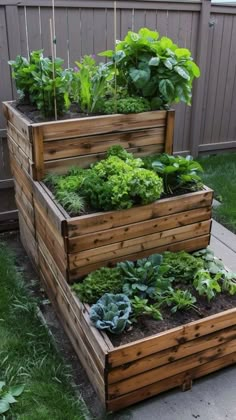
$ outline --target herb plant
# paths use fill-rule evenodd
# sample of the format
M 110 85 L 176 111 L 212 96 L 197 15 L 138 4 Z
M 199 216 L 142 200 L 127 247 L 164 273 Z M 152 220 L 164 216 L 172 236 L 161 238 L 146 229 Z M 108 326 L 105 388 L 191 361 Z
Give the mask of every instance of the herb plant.
M 103 330 L 107 330 L 114 334 L 119 334 L 123 332 L 126 327 L 129 323 L 129 318 L 131 311 L 131 306 L 130 302 L 128 298 L 125 294 L 112 294 L 106 293 L 99 299 L 97 303 L 92 306 L 90 310 L 90 318 L 94 325 L 99 329 Z
M 180 101 L 190 104 L 193 78 L 200 76 L 200 70 L 191 57 L 191 52 L 185 48 L 180 48 L 169 38 L 165 37 L 159 38 L 159 34 L 146 28 L 141 28 L 138 33 L 129 31 L 123 41 L 118 41 L 116 47 L 115 51 L 111 50 L 100 53 L 101 56 L 109 57 L 118 73 L 117 81 L 118 86 L 126 86 L 129 95 L 133 95 L 148 98 L 153 109 L 160 109 L 172 103 L 176 103 Z
M 16 80 L 16 86 L 21 98 L 33 105 L 34 105 L 47 117 L 55 117 L 55 101 L 58 115 L 62 114 L 70 105 L 69 93 L 72 80 L 72 74 L 70 70 L 64 70 L 62 66 L 63 60 L 57 57 L 54 62 L 49 58 L 43 56 L 43 50 L 40 50 L 31 52 L 29 60 L 18 55 L 15 61 L 8 61 L 13 70 L 12 74 L 14 79 Z
M 197 310 L 197 307 L 195 306 L 196 300 L 196 298 L 192 295 L 190 291 L 186 290 L 176 289 L 175 291 L 173 288 L 169 288 L 169 290 L 163 295 L 163 299 L 161 303 L 162 304 L 166 304 L 171 307 L 171 311 L 172 313 L 176 313 L 177 311 L 186 310 L 192 309 Z
M 165 272 L 164 277 L 172 277 L 176 279 L 174 280 L 180 281 L 184 283 L 192 283 L 194 277 L 197 272 L 198 271 L 204 268 L 204 264 L 202 260 L 184 251 L 176 252 L 169 252 L 167 251 L 163 253 L 163 264 L 167 267 L 167 271 Z
M 104 114 L 110 114 L 119 113 L 123 114 L 136 113 L 146 112 L 151 110 L 151 106 L 149 101 L 147 99 L 140 97 L 123 97 L 125 98 L 120 97 L 122 98 L 103 100 L 105 101 L 101 104 L 100 111 Z
M 196 274 L 193 283 L 193 285 L 199 294 L 200 296 L 204 296 L 207 297 L 208 301 L 212 300 L 216 295 L 216 294 L 221 292 L 221 287 L 219 283 L 219 281 L 221 278 L 221 273 L 219 273 L 215 274 L 213 278 L 209 272 L 210 271 L 204 270 L 199 270 Z
M 122 292 L 123 280 L 121 274 L 120 268 L 109 268 L 103 267 L 91 273 L 80 283 L 76 283 L 72 286 L 72 290 L 78 295 L 82 302 L 90 303 L 94 303 L 106 293 L 112 293 L 117 294 Z
M 148 303 L 148 299 L 146 299 L 136 296 L 135 295 L 131 301 L 132 308 L 132 312 L 131 321 L 133 322 L 137 322 L 137 318 L 140 316 L 146 315 L 151 317 L 156 320 L 163 320 L 163 318 L 157 304 L 152 304 Z
M 163 179 L 164 191 L 167 194 L 173 194 L 176 190 L 180 190 L 182 189 L 192 191 L 200 190 L 203 186 L 199 173 L 204 171 L 198 162 L 194 161 L 191 156 L 184 157 L 180 156 L 174 156 L 166 154 L 161 155 L 152 157 L 148 157 L 143 159 L 145 167 L 153 169 Z

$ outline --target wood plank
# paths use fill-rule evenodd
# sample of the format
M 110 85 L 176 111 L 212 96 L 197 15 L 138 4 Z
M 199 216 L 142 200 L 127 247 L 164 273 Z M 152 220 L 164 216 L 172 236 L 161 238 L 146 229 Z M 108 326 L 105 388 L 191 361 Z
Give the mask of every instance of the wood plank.
M 3 108 L 4 114 L 7 120 L 11 122 L 25 138 L 31 141 L 31 123 L 25 116 L 12 106 L 13 102 L 15 101 L 11 102 L 7 102 L 3 102 Z
M 136 253 L 127 255 L 126 254 L 125 259 L 131 261 L 135 261 L 139 258 L 147 257 L 152 254 L 159 253 L 166 251 L 176 252 L 184 250 L 187 252 L 190 252 L 205 248 L 209 245 L 210 240 L 210 236 L 209 234 L 186 240 L 162 246 L 157 247 Z M 69 281 L 71 282 L 76 280 L 103 266 L 107 266 L 111 267 L 116 265 L 119 261 L 124 261 L 124 256 L 116 258 L 112 258 L 104 263 L 104 261 L 71 270 L 69 273 Z
M 211 207 L 204 208 L 196 209 L 171 215 L 145 221 L 112 229 L 105 230 L 100 232 L 90 233 L 86 235 L 82 235 L 77 237 L 67 238 L 67 247 L 68 253 L 73 253 L 92 248 L 114 243 L 118 241 L 130 239 L 149 234 L 187 225 L 188 224 L 210 219 L 211 217 Z
M 69 158 L 56 160 L 46 161 L 44 167 L 45 165 L 45 173 L 65 174 L 71 166 L 79 166 L 83 168 L 88 168 L 91 164 L 95 163 L 99 160 L 106 158 L 106 153 L 98 153 L 96 154 L 92 154 Z M 129 152 L 134 154 L 135 157 L 142 157 L 162 152 L 164 147 L 157 144 L 157 145 L 146 146 L 134 147 L 128 149 Z
M 33 184 L 35 201 L 43 208 L 45 213 L 46 213 L 47 217 L 50 222 L 55 228 L 54 233 L 58 232 L 58 235 L 63 235 L 64 229 L 65 218 L 64 216 L 47 193 L 47 189 L 46 187 L 44 188 L 43 184 L 42 184 L 38 182 L 34 182 Z
M 82 216 L 71 218 L 67 222 L 68 237 L 83 235 L 92 232 L 96 232 L 143 221 L 159 217 L 166 216 L 180 212 L 186 211 L 197 208 L 208 207 L 212 204 L 213 191 L 205 186 L 203 191 L 196 192 L 174 197 L 159 200 L 149 205 L 141 206 L 138 207 L 138 212 L 136 206 L 130 209 L 117 211 L 103 212 Z
M 15 199 L 17 207 L 19 211 L 20 214 L 21 212 L 22 219 L 23 217 L 25 223 L 28 227 L 33 237 L 35 238 L 35 227 L 33 222 L 27 213 L 24 206 L 22 205 L 21 200 L 17 197 L 19 196 L 15 196 Z
M 69 270 L 71 270 L 101 261 L 108 261 L 113 258 L 124 256 L 134 253 L 148 250 L 153 248 L 156 246 L 161 246 L 197 237 L 198 236 L 210 234 L 211 220 L 205 221 L 161 232 L 119 242 L 84 251 L 79 252 L 76 254 L 69 254 L 68 257 Z
M 206 336 L 195 339 L 182 344 L 178 344 L 171 348 L 152 354 L 152 357 L 148 356 L 138 360 L 133 361 L 111 370 L 108 374 L 107 380 L 109 385 L 134 376 L 140 373 L 145 372 L 158 367 L 163 366 L 178 360 L 182 359 L 184 365 L 185 363 L 185 358 L 188 356 L 216 346 L 236 339 L 236 326 L 234 325 Z
M 183 372 L 175 376 L 154 383 L 143 388 L 124 395 L 115 399 L 107 401 L 107 409 L 113 411 L 119 410 L 135 403 L 159 394 L 165 391 L 181 386 L 189 378 L 194 379 L 200 378 L 225 367 L 236 363 L 236 353 L 231 353 L 231 354 L 221 357 L 197 367 L 192 369 L 187 372 Z
M 34 158 L 33 158 L 35 165 L 35 174 L 34 179 L 38 181 L 42 180 L 44 176 L 44 164 L 43 135 L 43 131 L 41 127 L 32 127 L 33 148 L 33 154 Z
M 32 181 L 28 174 L 29 173 L 26 173 L 24 169 L 20 167 L 19 163 L 15 157 L 11 155 L 11 167 L 13 175 L 16 183 L 16 180 L 18 184 L 26 196 L 28 200 L 32 205 L 33 203 L 33 195 L 32 197 L 33 190 Z
M 47 266 L 45 259 L 41 252 L 39 252 L 40 269 L 41 279 L 42 280 L 47 293 L 56 311 L 61 323 L 69 338 L 70 339 L 75 351 L 80 359 L 81 362 L 86 371 L 89 378 L 100 398 L 104 401 L 105 394 L 104 393 L 104 379 L 97 367 L 94 361 L 93 357 L 88 350 L 84 341 L 82 331 L 79 330 L 78 324 L 73 319 L 64 299 L 63 295 L 57 291 L 57 283 L 56 279 L 51 271 Z
M 48 122 L 33 124 L 33 128 L 42 128 L 44 141 L 51 140 L 57 140 L 61 139 L 92 135 L 97 135 L 102 133 L 106 133 L 127 131 L 127 126 L 129 126 L 130 130 L 136 129 L 140 129 L 163 126 L 165 123 L 167 112 L 165 111 L 153 111 L 136 114 L 116 114 L 114 115 L 89 117 L 77 119 L 65 120 L 61 120 L 56 122 Z
M 32 152 L 32 145 L 26 137 L 22 135 L 20 131 L 9 121 L 8 122 L 8 126 L 7 130 L 9 135 L 22 150 L 28 158 L 32 161 L 33 157 Z
M 109 147 L 118 144 L 127 149 L 132 148 L 151 145 L 155 144 L 160 146 L 157 150 L 158 153 L 164 151 L 164 127 L 160 127 L 158 128 L 132 131 L 121 133 L 103 134 L 96 136 L 82 137 L 71 139 L 66 139 L 54 141 L 48 141 L 44 142 L 44 160 L 51 160 L 65 158 L 98 153 L 105 153 Z
M 114 367 L 122 365 L 155 353 L 175 346 L 181 343 L 183 344 L 196 338 L 196 333 L 199 338 L 234 325 L 236 325 L 236 307 L 217 314 L 177 327 L 138 341 L 121 346 L 118 348 L 113 350 L 109 355 L 109 366 Z
M 8 146 L 9 150 L 17 160 L 19 163 L 20 167 L 21 167 L 32 177 L 34 172 L 33 163 L 23 151 L 15 142 L 12 137 L 8 134 L 8 138 L 7 136 L 8 142 Z
M 165 153 L 172 154 L 173 152 L 173 148 L 174 130 L 175 112 L 174 110 L 171 110 L 167 111 L 167 121 L 166 126 L 165 145 Z
M 34 224 L 34 209 L 32 204 L 28 199 L 21 188 L 15 180 L 15 194 L 18 201 L 20 202 L 22 207 L 23 207 L 25 212 L 32 223 L 33 226 Z
M 49 236 L 51 235 L 52 236 L 51 240 L 55 241 L 55 247 L 57 242 L 59 249 L 60 247 L 63 251 L 64 249 L 64 238 L 54 225 L 51 220 L 48 216 L 47 212 L 45 212 L 45 208 L 40 203 L 35 200 L 34 203 L 37 214 L 36 220 L 37 218 L 41 219 L 39 221 L 42 226 L 41 227 L 45 230 L 45 234 L 47 234 L 47 228 L 49 232 L 48 234 Z
M 182 359 L 161 367 L 155 368 L 148 372 L 142 373 L 133 377 L 109 386 L 108 394 L 108 398 L 116 398 L 116 397 L 141 388 L 152 383 L 155 383 L 157 378 L 160 380 L 168 378 L 182 372 L 184 372 L 202 365 L 208 362 L 235 352 L 236 350 L 236 339 L 228 342 L 200 352 L 196 354 L 191 355 L 184 358 L 184 364 Z
M 28 255 L 31 261 L 36 269 L 38 266 L 38 251 L 37 244 L 33 235 L 31 231 L 26 223 L 24 218 L 21 212 L 19 210 L 19 215 L 18 213 L 19 218 L 20 236 L 22 244 Z

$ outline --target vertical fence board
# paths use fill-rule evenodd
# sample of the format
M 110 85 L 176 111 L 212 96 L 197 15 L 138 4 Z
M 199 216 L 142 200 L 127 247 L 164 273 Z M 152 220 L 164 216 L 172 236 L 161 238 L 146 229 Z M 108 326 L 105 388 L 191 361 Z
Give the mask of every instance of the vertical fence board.
M 12 98 L 12 85 L 11 80 L 10 69 L 8 63 L 9 58 L 8 45 L 7 30 L 6 23 L 5 8 L 0 6 L 0 127 L 5 128 L 5 121 L 1 111 L 3 106 L 1 105 L 2 101 L 7 100 Z
M 69 40 L 70 62 L 70 67 L 74 67 L 75 63 L 73 62 L 81 60 L 80 59 L 82 54 L 81 39 L 81 22 L 80 9 L 75 9 L 69 8 L 68 11 L 68 26 Z
M 94 54 L 94 10 L 92 9 L 81 9 L 81 33 L 82 51 L 82 55 L 89 54 Z

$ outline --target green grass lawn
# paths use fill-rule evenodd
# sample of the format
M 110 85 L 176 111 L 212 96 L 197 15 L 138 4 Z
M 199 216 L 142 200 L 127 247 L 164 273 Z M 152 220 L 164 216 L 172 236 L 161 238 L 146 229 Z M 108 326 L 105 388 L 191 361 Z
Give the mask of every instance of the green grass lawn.
M 88 418 L 86 409 L 83 403 L 76 397 L 69 380 L 69 368 L 65 366 L 57 352 L 47 330 L 41 323 L 37 315 L 37 307 L 36 300 L 30 294 L 21 275 L 14 264 L 14 258 L 6 247 L 0 243 L 0 382 L 4 381 L 9 386 L 20 384 L 25 384 L 23 393 L 18 397 L 16 397 L 17 403 L 11 404 L 11 409 L 0 417 L 7 420 L 81 420 Z M 0 394 L 0 407 L 1 405 L 1 392 Z
M 199 160 L 203 167 L 205 172 L 203 176 L 203 180 L 206 185 L 214 189 L 215 193 L 215 198 L 221 202 L 222 204 L 213 211 L 214 218 L 236 234 L 236 153 L 225 153 L 225 154 L 202 157 Z

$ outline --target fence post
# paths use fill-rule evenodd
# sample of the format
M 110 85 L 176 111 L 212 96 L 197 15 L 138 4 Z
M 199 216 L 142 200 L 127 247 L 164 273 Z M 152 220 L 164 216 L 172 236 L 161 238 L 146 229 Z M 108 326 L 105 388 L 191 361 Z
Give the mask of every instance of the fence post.
M 193 91 L 192 109 L 191 115 L 190 136 L 190 149 L 192 156 L 198 156 L 198 147 L 200 143 L 201 119 L 202 121 L 203 104 L 205 88 L 208 46 L 209 27 L 209 23 L 211 11 L 211 0 L 202 0 L 202 5 L 200 15 L 198 35 L 197 54 L 196 60 L 201 70 L 201 76 L 195 83 Z
M 11 60 L 15 60 L 16 56 L 20 54 L 21 54 L 20 32 L 18 7 L 15 5 L 6 5 L 5 8 L 6 15 L 7 35 L 8 43 L 9 59 Z M 15 98 L 16 96 L 16 90 L 15 85 L 16 84 L 12 83 L 12 94 Z

